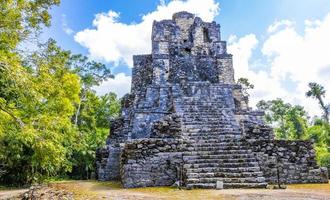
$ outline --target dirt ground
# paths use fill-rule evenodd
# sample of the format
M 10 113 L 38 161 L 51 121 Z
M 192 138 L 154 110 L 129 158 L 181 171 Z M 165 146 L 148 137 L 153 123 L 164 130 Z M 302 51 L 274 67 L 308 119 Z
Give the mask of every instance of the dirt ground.
M 21 194 L 29 190 L 27 189 L 8 189 L 10 190 L 6 189 L 7 190 L 3 189 L 0 189 L 0 198 L 1 200 L 4 199 L 10 199 L 20 195 Z
M 73 193 L 76 200 L 77 199 L 102 199 L 125 200 L 137 200 L 141 199 L 154 200 L 178 200 L 182 199 L 197 200 L 213 199 L 220 200 L 224 199 L 229 200 L 248 200 L 252 199 L 265 200 L 285 200 L 289 199 L 298 200 L 308 199 L 315 200 L 330 200 L 330 184 L 319 184 L 289 185 L 287 189 L 283 190 L 263 189 L 237 189 L 215 190 L 181 190 L 169 187 L 140 188 L 136 189 L 123 189 L 119 183 L 113 182 L 80 181 L 69 181 L 65 182 L 49 183 L 49 187 L 56 189 L 65 190 Z M 8 191 L 0 190 L 0 199 L 5 199 L 9 197 L 9 195 L 17 194 L 26 190 L 16 190 Z

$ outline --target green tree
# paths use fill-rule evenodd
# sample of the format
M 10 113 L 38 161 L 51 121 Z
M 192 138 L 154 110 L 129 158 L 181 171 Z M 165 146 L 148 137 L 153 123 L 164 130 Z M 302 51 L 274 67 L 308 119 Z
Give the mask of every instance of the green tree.
M 58 5 L 60 2 L 60 0 L 2 0 L 0 3 L 0 54 L 4 52 L 10 52 L 14 50 L 20 42 L 24 40 L 32 34 L 36 33 L 43 27 L 41 25 L 50 26 L 51 17 L 49 13 L 49 9 L 54 5 Z
M 314 142 L 316 153 L 318 164 L 322 166 L 327 167 L 330 172 L 330 160 L 329 141 L 329 130 L 328 125 L 324 120 L 320 119 L 316 118 L 318 119 L 315 119 L 313 124 L 309 127 L 308 126 L 307 135 L 308 138 L 313 140 Z
M 248 91 L 249 89 L 253 89 L 254 87 L 254 85 L 250 83 L 248 79 L 246 78 L 239 78 L 237 82 L 239 84 L 242 86 L 242 89 L 244 96 L 248 97 L 249 96 Z
M 10 81 L 3 84 L 1 88 L 5 93 L 1 97 L 1 105 L 11 112 L 0 110 L 0 129 L 2 133 L 0 135 L 0 158 L 5 167 L 6 173 L 0 177 L 1 181 L 5 183 L 28 183 L 41 180 L 45 177 L 55 176 L 63 172 L 70 171 L 71 167 L 70 158 L 72 154 L 72 150 L 78 135 L 76 130 L 71 121 L 71 117 L 74 113 L 75 109 L 75 105 L 79 100 L 79 94 L 80 90 L 79 77 L 68 68 L 66 64 L 70 54 L 66 51 L 60 49 L 53 40 L 49 40 L 46 44 L 42 45 L 38 51 L 29 56 L 30 59 L 20 65 L 14 66 L 23 73 L 9 77 L 12 74 L 5 73 L 5 79 Z
M 50 26 L 50 21 L 49 8 L 54 5 L 60 4 L 58 0 L 5 0 L 0 2 L 0 147 L 0 172 L 0 180 L 8 179 L 11 183 L 20 180 L 27 181 L 30 177 L 31 173 L 21 173 L 25 170 L 29 172 L 39 170 L 33 160 L 28 160 L 32 156 L 37 156 L 30 148 L 33 144 L 37 149 L 41 147 L 40 143 L 32 144 L 34 137 L 27 137 L 37 133 L 33 129 L 42 123 L 30 124 L 28 118 L 28 110 L 33 108 L 32 104 L 29 105 L 29 101 L 33 101 L 38 98 L 38 92 L 36 89 L 30 69 L 23 66 L 21 56 L 17 51 L 18 44 L 32 35 L 37 35 L 43 25 Z M 40 160 L 44 163 L 44 160 Z
M 108 136 L 110 124 L 109 123 L 111 119 L 119 115 L 120 105 L 118 99 L 114 93 L 110 93 L 103 96 L 99 97 L 92 91 L 88 91 L 84 102 L 81 107 L 81 113 L 78 122 L 79 131 L 80 137 L 80 141 L 76 150 L 75 148 L 73 159 L 73 172 L 71 173 L 72 177 L 82 179 L 87 179 L 91 177 L 91 173 L 94 172 L 95 156 L 95 152 L 97 148 L 104 145 L 106 137 Z
M 13 109 L 13 99 L 23 98 L 19 91 L 23 91 L 23 89 L 30 85 L 28 70 L 21 65 L 21 57 L 16 50 L 18 44 L 28 38 L 32 34 L 37 34 L 40 29 L 41 29 L 42 25 L 49 26 L 51 17 L 50 18 L 49 10 L 53 5 L 57 5 L 61 2 L 58 0 L 42 0 L 44 1 L 36 0 L 6 0 L 0 2 L 0 110 L 10 116 L 22 127 L 25 126 L 23 122 L 17 115 L 17 110 Z M 27 92 L 25 92 L 24 97 L 28 96 Z
M 324 118 L 328 124 L 329 122 L 329 115 L 330 105 L 326 105 L 324 102 L 323 98 L 324 98 L 326 92 L 323 86 L 314 82 L 310 82 L 308 86 L 309 86 L 309 91 L 306 92 L 306 96 L 314 98 L 318 100 L 320 106 L 324 113 Z
M 84 55 L 72 55 L 71 52 L 62 50 L 53 39 L 44 44 L 40 44 L 38 50 L 31 54 L 17 49 L 18 45 L 27 40 L 38 43 L 31 39 L 33 35 L 37 37 L 43 26 L 49 26 L 51 17 L 48 12 L 51 6 L 59 4 L 59 0 L 9 0 L 0 2 L 0 147 L 0 183 L 23 184 L 42 180 L 52 176 L 65 175 L 71 172 L 72 168 L 77 169 L 77 175 L 81 172 L 80 177 L 89 177 L 93 169 L 95 149 L 104 143 L 109 131 L 109 120 L 118 114 L 120 108 L 118 98 L 112 93 L 99 97 L 92 88 L 108 78 L 112 78 L 110 71 L 106 66 L 100 63 L 88 60 Z
M 307 124 L 307 114 L 302 107 L 297 105 L 293 106 L 289 103 L 285 103 L 282 99 L 275 99 L 277 100 L 266 101 L 262 100 L 258 102 L 257 107 L 259 109 L 265 111 L 265 119 L 268 123 L 273 125 L 275 128 L 275 134 L 277 138 L 284 139 L 302 139 L 306 132 Z
M 113 78 L 113 74 L 112 76 L 110 69 L 105 65 L 94 61 L 90 61 L 86 56 L 79 55 L 71 55 L 69 65 L 71 66 L 73 71 L 79 75 L 81 79 L 81 84 L 82 84 L 80 97 L 81 101 L 78 103 L 75 115 L 74 120 L 75 125 L 77 125 L 82 105 L 86 99 L 89 92 L 91 92 L 93 87 L 98 85 L 109 78 Z
M 275 133 L 277 137 L 282 139 L 286 139 L 290 136 L 287 130 L 286 122 L 285 117 L 286 119 L 286 114 L 288 111 L 291 105 L 286 103 L 284 103 L 282 99 L 277 99 L 275 100 L 267 101 L 261 100 L 263 101 L 258 102 L 257 107 L 259 109 L 265 111 L 266 116 L 265 117 L 266 121 L 271 124 L 272 124 L 276 127 L 275 129 Z
M 286 114 L 285 120 L 287 124 L 289 133 L 290 133 L 290 138 L 295 139 L 303 139 L 305 136 L 307 129 L 308 125 L 307 118 L 307 114 L 303 107 L 298 105 L 294 105 L 296 106 L 291 106 Z
M 76 106 L 75 113 L 72 119 L 72 122 L 78 129 L 81 141 L 74 151 L 73 158 L 73 166 L 74 170 L 71 174 L 72 177 L 82 179 L 90 178 L 91 173 L 94 171 L 95 155 L 96 149 L 104 144 L 106 137 L 109 133 L 109 122 L 111 117 L 117 115 L 119 110 L 119 106 L 117 98 L 114 94 L 110 94 L 98 97 L 92 87 L 97 86 L 102 82 L 113 77 L 109 68 L 105 65 L 94 61 L 90 61 L 87 57 L 80 55 L 71 55 L 69 61 L 68 65 L 80 78 L 81 83 L 80 100 Z M 116 109 L 112 109 L 115 104 Z

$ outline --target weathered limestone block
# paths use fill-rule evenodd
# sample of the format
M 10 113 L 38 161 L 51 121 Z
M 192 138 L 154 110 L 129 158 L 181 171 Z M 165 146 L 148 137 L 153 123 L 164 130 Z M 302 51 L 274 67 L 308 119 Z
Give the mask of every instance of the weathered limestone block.
M 96 165 L 97 169 L 96 174 L 96 178 L 99 180 L 105 181 L 112 180 L 120 180 L 120 168 L 119 164 L 120 154 L 120 147 L 117 147 L 108 145 L 103 148 L 97 150 L 96 155 Z
M 167 115 L 160 120 L 155 122 L 154 121 L 152 132 L 154 133 L 152 133 L 151 137 L 158 138 L 181 138 L 181 117 L 175 114 L 170 114 L 172 115 Z
M 251 146 L 254 152 L 258 153 L 258 159 L 266 178 L 269 183 L 277 183 L 277 182 L 290 184 L 295 183 L 328 183 L 328 176 L 326 168 L 318 168 L 315 157 L 315 153 L 312 142 L 299 140 L 295 141 L 275 140 L 251 140 Z M 281 178 L 278 181 L 278 175 Z
M 232 57 L 231 55 L 227 55 L 225 56 L 219 56 L 219 58 L 217 60 L 219 71 L 219 76 L 220 82 L 227 84 L 233 84 L 235 83 L 234 76 L 234 70 L 232 61 Z
M 121 159 L 121 174 L 123 185 L 127 188 L 136 187 L 159 186 L 173 185 L 178 179 L 183 161 L 182 158 L 182 152 L 187 145 L 185 141 L 181 140 L 167 139 L 146 139 L 144 140 L 139 140 L 126 144 L 122 152 Z

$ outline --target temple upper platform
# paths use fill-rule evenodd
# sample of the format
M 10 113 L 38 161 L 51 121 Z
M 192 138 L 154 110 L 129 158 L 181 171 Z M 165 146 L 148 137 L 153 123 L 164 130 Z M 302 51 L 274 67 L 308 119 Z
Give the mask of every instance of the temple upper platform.
M 232 61 L 232 55 L 228 54 L 226 48 L 226 42 L 221 40 L 220 25 L 215 22 L 205 22 L 200 18 L 188 12 L 180 12 L 173 15 L 172 20 L 154 21 L 152 29 L 152 53 L 149 55 L 138 55 L 133 57 L 134 63 L 132 82 L 132 93 L 138 92 L 136 90 L 145 89 L 146 86 L 151 84 L 158 85 L 163 85 L 169 83 L 179 83 L 183 81 L 206 81 L 212 83 L 217 83 L 234 84 L 234 71 Z

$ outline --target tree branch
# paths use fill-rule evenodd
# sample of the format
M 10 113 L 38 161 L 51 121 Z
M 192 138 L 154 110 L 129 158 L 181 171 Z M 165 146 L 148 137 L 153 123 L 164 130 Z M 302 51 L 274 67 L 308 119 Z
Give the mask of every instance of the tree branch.
M 9 111 L 4 108 L 0 106 L 0 110 L 1 110 L 6 113 L 10 116 L 18 123 L 21 128 L 23 128 L 25 125 L 23 121 L 19 118 L 17 117 Z

